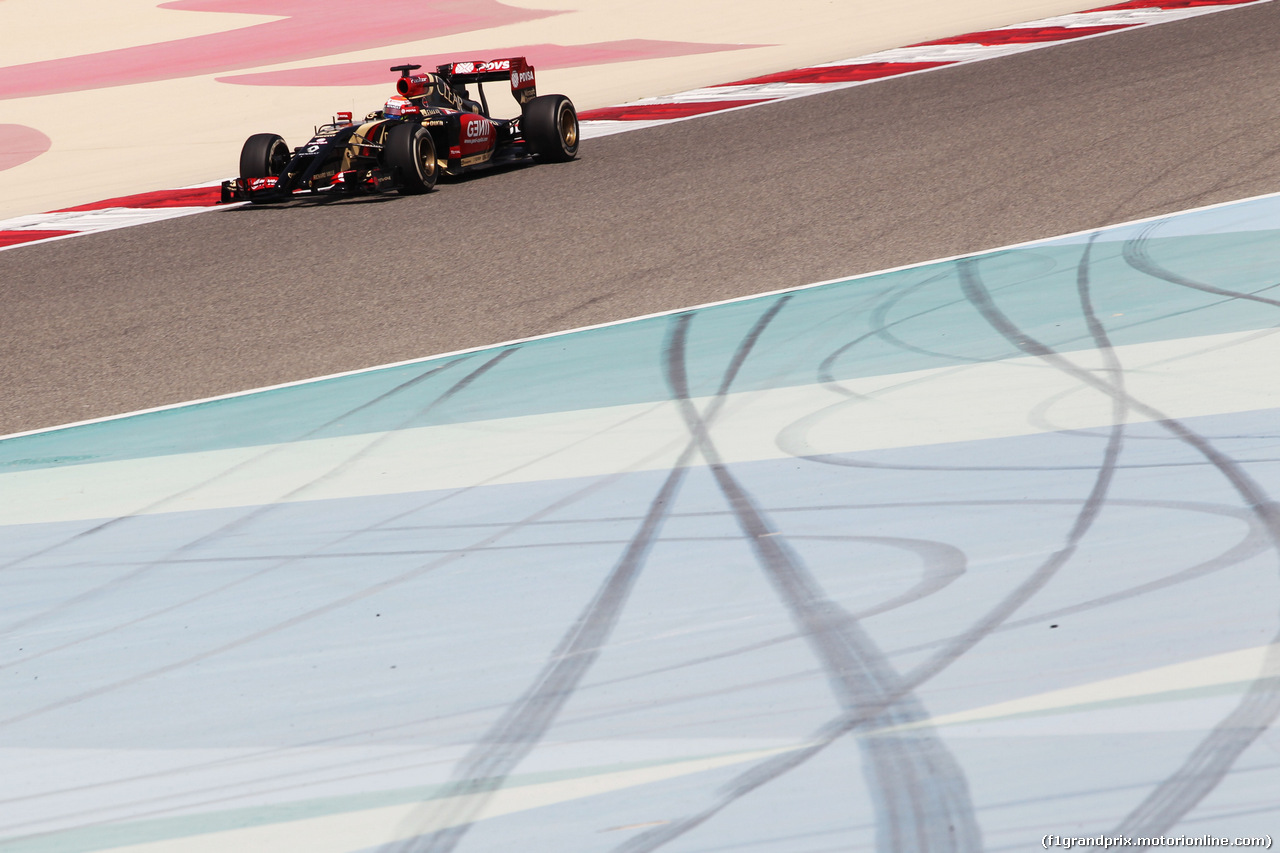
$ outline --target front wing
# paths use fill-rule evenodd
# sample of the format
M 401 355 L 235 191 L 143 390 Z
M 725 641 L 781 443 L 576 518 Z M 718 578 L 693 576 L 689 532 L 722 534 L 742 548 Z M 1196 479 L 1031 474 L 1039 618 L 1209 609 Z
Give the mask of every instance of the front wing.
M 298 187 L 281 186 L 279 177 L 253 178 L 240 177 L 221 182 L 220 204 L 245 201 L 259 203 L 287 200 L 294 197 L 327 194 L 351 195 L 376 193 L 395 188 L 397 183 L 393 175 L 381 169 L 353 170 L 337 172 L 329 181 L 327 185 Z

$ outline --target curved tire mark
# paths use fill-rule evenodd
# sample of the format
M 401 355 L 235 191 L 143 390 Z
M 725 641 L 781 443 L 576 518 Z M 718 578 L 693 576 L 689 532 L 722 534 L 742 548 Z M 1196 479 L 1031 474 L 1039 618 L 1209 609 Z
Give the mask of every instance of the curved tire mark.
M 697 441 L 691 438 L 647 509 L 641 525 L 595 595 L 560 642 L 531 686 L 515 701 L 459 764 L 441 798 L 423 806 L 406 819 L 399 834 L 410 834 L 405 841 L 386 846 L 387 853 L 446 853 L 455 849 L 494 793 L 503 786 L 510 775 L 543 739 L 604 649 L 676 498 L 691 461 L 699 448 Z M 791 298 L 785 295 L 764 312 L 741 342 L 728 365 L 714 400 L 708 407 L 706 418 L 713 419 L 719 412 L 740 369 L 766 327 Z M 687 328 L 691 315 L 679 315 L 667 351 L 678 348 L 683 358 L 683 330 Z M 444 828 L 430 831 L 432 824 L 444 824 Z
M 1130 404 L 1123 394 L 1112 394 L 1114 424 L 1093 487 L 1078 512 L 1063 545 L 967 630 L 949 640 L 938 652 L 899 679 L 893 690 L 876 700 L 835 718 L 813 733 L 805 747 L 770 758 L 739 775 L 724 787 L 719 798 L 703 811 L 643 833 L 616 848 L 615 853 L 649 853 L 686 834 L 750 793 L 799 767 L 845 735 L 868 726 L 880 727 L 879 717 L 907 694 L 937 675 L 999 627 L 1041 589 L 1069 561 L 1105 503 L 1123 443 L 1123 424 Z M 1088 282 L 1091 241 L 1077 267 L 1077 287 L 1083 307 L 1089 308 Z M 1108 370 L 1114 378 L 1123 376 L 1105 333 L 1099 325 L 1090 327 L 1098 346 L 1108 354 Z
M 1161 836 L 1216 787 L 1242 752 L 1269 727 L 1280 713 L 1280 634 L 1276 635 L 1266 655 L 1262 674 L 1253 682 L 1236 708 L 1205 737 L 1174 774 L 1167 778 L 1117 826 L 1115 833 L 1132 836 Z M 962 286 L 968 298 L 995 330 L 1019 348 L 1121 402 L 1155 422 L 1210 461 L 1237 492 L 1268 533 L 1274 548 L 1280 553 L 1280 511 L 1262 487 L 1242 467 L 1189 427 L 1080 367 L 1018 328 L 995 304 L 979 279 L 974 258 L 959 262 Z M 1126 250 L 1126 260 L 1162 279 L 1199 290 L 1274 304 L 1280 303 L 1250 294 L 1237 294 L 1186 279 L 1154 265 L 1146 256 L 1140 241 Z M 1145 229 L 1139 241 L 1151 230 Z

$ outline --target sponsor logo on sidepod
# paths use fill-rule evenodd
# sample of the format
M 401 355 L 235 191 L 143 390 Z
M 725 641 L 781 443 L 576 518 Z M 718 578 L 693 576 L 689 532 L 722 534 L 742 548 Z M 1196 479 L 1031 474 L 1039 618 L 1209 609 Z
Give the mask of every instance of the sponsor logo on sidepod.
M 467 123 L 465 133 L 466 138 L 470 141 L 482 141 L 489 137 L 491 127 L 489 122 L 482 119 L 477 119 Z

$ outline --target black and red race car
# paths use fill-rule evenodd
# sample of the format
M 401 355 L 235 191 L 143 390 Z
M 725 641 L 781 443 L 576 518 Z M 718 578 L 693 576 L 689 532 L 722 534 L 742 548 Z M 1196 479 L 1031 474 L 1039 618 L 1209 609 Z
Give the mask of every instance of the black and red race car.
M 534 68 L 522 56 L 495 60 L 455 62 L 439 66 L 434 73 L 414 74 L 422 66 L 406 64 L 389 69 L 400 74 L 393 97 L 358 123 L 349 112 L 338 114 L 334 121 L 317 128 L 308 144 L 291 150 L 278 134 L 257 133 L 244 142 L 239 161 L 240 177 L 222 183 L 221 201 L 275 202 L 312 194 L 352 195 L 397 190 L 405 195 L 429 192 L 441 174 L 452 176 L 519 161 L 568 161 L 577 157 L 579 126 L 573 103 L 564 95 L 536 95 Z M 509 81 L 512 95 L 522 107 L 519 118 L 491 118 L 482 83 L 499 80 Z M 471 100 L 467 85 L 476 83 L 479 101 Z

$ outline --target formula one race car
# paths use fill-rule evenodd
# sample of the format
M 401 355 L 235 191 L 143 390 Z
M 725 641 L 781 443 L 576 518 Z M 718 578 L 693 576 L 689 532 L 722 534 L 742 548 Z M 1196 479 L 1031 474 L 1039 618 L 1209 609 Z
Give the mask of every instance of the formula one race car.
M 357 124 L 349 112 L 339 113 L 333 122 L 317 128 L 309 144 L 291 150 L 279 135 L 264 133 L 252 135 L 241 148 L 239 177 L 222 183 L 221 201 L 275 202 L 310 194 L 351 195 L 396 190 L 405 195 L 430 192 L 440 174 L 452 176 L 519 161 L 568 161 L 577 157 L 579 125 L 573 103 L 563 95 L 537 96 L 533 68 L 521 57 L 480 62 L 456 62 L 439 66 L 435 73 L 414 74 L 420 65 L 402 65 L 389 69 L 401 73 L 396 85 L 397 94 Z M 521 106 L 521 116 L 511 119 L 491 118 L 482 83 L 509 79 L 512 95 Z M 479 102 L 470 99 L 466 85 L 477 83 Z

